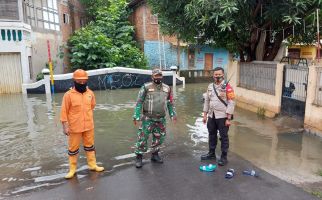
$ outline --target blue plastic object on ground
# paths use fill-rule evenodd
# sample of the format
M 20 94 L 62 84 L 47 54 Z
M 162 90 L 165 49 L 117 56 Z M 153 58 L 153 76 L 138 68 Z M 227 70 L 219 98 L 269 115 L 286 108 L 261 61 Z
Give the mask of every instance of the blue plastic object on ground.
M 246 170 L 244 171 L 243 172 L 244 176 L 245 175 L 257 177 L 259 176 L 258 173 L 257 173 L 253 170 Z
M 217 166 L 212 164 L 208 164 L 210 165 L 203 165 L 198 168 L 202 171 L 204 171 L 211 172 L 215 170 Z

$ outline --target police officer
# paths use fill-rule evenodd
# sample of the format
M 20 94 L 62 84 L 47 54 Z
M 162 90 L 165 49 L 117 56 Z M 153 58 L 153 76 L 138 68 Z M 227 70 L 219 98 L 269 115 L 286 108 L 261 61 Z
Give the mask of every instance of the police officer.
M 96 104 L 95 97 L 93 91 L 87 88 L 87 84 L 88 78 L 87 72 L 81 69 L 78 69 L 73 73 L 74 87 L 67 92 L 65 94 L 63 98 L 60 119 L 62 123 L 63 127 L 63 131 L 68 137 L 69 172 L 65 177 L 67 179 L 72 178 L 76 172 L 77 166 L 77 162 L 80 144 L 82 139 L 83 141 L 84 149 L 86 153 L 87 161 L 89 169 L 94 171 L 101 172 L 105 168 L 97 166 L 96 161 L 94 142 L 94 131 L 93 110 Z
M 205 160 L 216 159 L 216 155 L 215 151 L 217 144 L 217 132 L 219 131 L 221 143 L 221 156 L 219 160 L 218 159 L 218 164 L 222 166 L 226 165 L 228 161 L 227 157 L 229 146 L 228 130 L 231 124 L 231 120 L 234 110 L 234 106 L 235 104 L 234 99 L 235 95 L 233 90 L 229 83 L 224 80 L 224 69 L 220 67 L 214 68 L 214 73 L 213 77 L 214 81 L 213 83 L 209 84 L 205 98 L 203 110 L 203 122 L 206 123 L 207 122 L 207 126 L 209 134 L 209 152 L 206 154 L 201 156 L 201 160 Z M 207 121 L 208 116 L 208 123 Z
M 172 120 L 172 121 L 176 122 L 176 114 L 175 110 L 173 97 L 172 92 L 170 87 L 162 82 L 163 77 L 161 69 L 153 69 L 152 72 L 152 80 L 154 81 L 144 84 L 140 89 L 133 117 L 134 125 L 138 125 L 138 121 L 142 122 L 140 125 L 139 130 L 137 134 L 138 138 L 135 146 L 136 146 L 135 152 L 136 156 L 136 167 L 141 169 L 142 165 L 142 161 L 143 153 L 147 151 L 148 147 L 147 142 L 149 137 L 152 133 L 152 143 L 151 147 L 152 151 L 151 161 L 158 163 L 163 163 L 163 161 L 158 154 L 159 150 L 159 146 L 163 143 L 166 133 L 166 111 L 167 109 Z M 142 110 L 144 112 L 141 114 Z

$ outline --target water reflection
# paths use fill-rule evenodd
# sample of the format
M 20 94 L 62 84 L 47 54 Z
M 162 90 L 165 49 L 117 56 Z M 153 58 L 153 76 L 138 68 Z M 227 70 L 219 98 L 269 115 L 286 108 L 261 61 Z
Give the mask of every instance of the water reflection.
M 22 95 L 0 95 L 0 145 L 0 186 L 1 196 L 16 194 L 38 188 L 49 187 L 66 182 L 63 177 L 68 170 L 67 155 L 67 137 L 63 134 L 59 119 L 60 105 L 63 94 L 55 94 L 50 100 L 44 95 L 32 95 L 27 97 Z M 288 133 L 300 128 L 299 123 L 288 118 L 280 118 L 273 120 L 267 119 L 263 120 L 257 119 L 256 114 L 238 109 L 237 108 L 236 119 L 230 131 L 231 150 L 262 168 L 278 176 L 291 181 L 321 181 L 321 178 L 314 174 L 322 165 L 322 139 L 301 133 Z M 95 123 L 95 144 L 97 151 L 97 160 L 108 170 L 103 174 L 108 174 L 113 170 L 131 165 L 133 146 L 135 142 L 137 129 L 133 126 L 132 119 L 133 110 L 139 89 L 123 89 L 121 90 L 96 91 L 97 106 L 94 113 Z M 208 135 L 206 127 L 202 122 L 201 114 L 202 108 L 202 95 L 208 84 L 190 84 L 184 89 L 178 87 L 176 103 L 178 118 L 177 125 L 172 124 L 169 120 L 164 153 L 168 153 L 173 150 L 191 153 L 199 158 L 200 154 L 207 151 Z M 96 180 L 97 174 L 89 173 L 86 166 L 86 159 L 81 149 L 78 168 L 78 179 L 67 183 L 77 185 L 78 181 L 85 180 Z
M 322 139 L 318 137 L 309 135 L 302 132 L 294 132 L 294 127 L 298 126 L 299 122 L 284 116 L 275 120 L 268 119 L 264 120 L 257 119 L 256 115 L 243 110 L 237 109 L 237 118 L 234 123 L 229 132 L 230 138 L 230 150 L 253 163 L 259 167 L 283 179 L 293 183 L 315 182 L 322 181 L 322 178 L 315 173 L 322 168 L 322 160 L 321 156 L 322 150 Z M 191 138 L 197 144 L 207 150 L 207 144 L 208 136 L 206 132 L 206 126 L 202 124 L 202 119 L 201 117 L 196 120 L 194 125 L 189 125 Z M 286 127 L 285 124 L 291 125 L 293 121 L 293 126 Z M 201 150 L 196 152 L 200 154 Z

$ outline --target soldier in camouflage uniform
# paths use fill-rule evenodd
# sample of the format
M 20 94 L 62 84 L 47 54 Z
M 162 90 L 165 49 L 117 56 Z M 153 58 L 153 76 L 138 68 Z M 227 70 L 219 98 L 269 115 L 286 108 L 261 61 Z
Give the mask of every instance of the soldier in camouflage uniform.
M 168 110 L 170 116 L 172 121 L 176 122 L 176 113 L 175 111 L 172 92 L 170 87 L 162 82 L 162 71 L 159 69 L 154 69 L 152 72 L 152 82 L 147 83 L 142 86 L 139 93 L 133 117 L 134 124 L 137 125 L 138 121 L 142 121 L 137 134 L 138 136 L 135 153 L 136 155 L 136 167 L 141 169 L 142 165 L 142 161 L 143 153 L 147 151 L 148 147 L 147 142 L 150 134 L 152 134 L 152 146 L 151 144 L 152 152 L 151 161 L 158 163 L 163 163 L 163 161 L 158 154 L 160 145 L 162 144 L 165 138 L 166 132 L 166 111 Z M 143 112 L 141 116 L 142 110 Z

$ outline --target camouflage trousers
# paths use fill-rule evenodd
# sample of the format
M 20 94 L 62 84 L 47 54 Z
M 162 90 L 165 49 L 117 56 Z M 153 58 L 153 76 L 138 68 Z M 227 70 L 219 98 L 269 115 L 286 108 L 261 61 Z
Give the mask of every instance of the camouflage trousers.
M 165 118 L 161 118 L 161 119 L 157 121 L 149 119 L 144 119 L 142 120 L 142 124 L 139 129 L 137 135 L 138 137 L 137 141 L 135 145 L 136 149 L 135 150 L 135 154 L 142 154 L 148 150 L 148 140 L 150 135 L 152 134 L 152 146 L 151 144 L 152 153 L 155 152 L 159 151 L 159 147 L 163 142 L 165 138 L 166 134 L 166 120 Z

